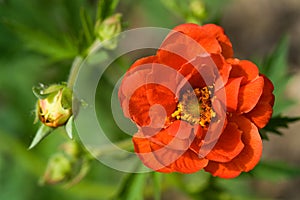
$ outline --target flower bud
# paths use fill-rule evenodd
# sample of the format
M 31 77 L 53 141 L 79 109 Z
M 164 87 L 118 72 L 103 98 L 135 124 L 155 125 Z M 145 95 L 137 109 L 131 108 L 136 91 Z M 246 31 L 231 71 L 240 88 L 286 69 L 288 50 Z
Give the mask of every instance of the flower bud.
M 73 140 L 67 142 L 62 145 L 62 149 L 66 155 L 71 156 L 69 157 L 75 158 L 79 157 L 82 152 L 81 153 L 81 149 L 78 145 L 78 143 Z
M 50 127 L 57 127 L 65 124 L 72 114 L 72 91 L 65 85 L 53 85 L 40 91 L 40 94 L 43 94 L 47 96 L 44 98 L 40 98 L 37 103 L 37 115 L 41 122 Z
M 41 179 L 42 183 L 53 184 L 62 182 L 69 179 L 72 172 L 72 164 L 69 158 L 65 156 L 65 155 L 61 153 L 56 153 L 58 154 L 53 155 L 50 159 L 47 166 L 46 171 L 43 178 Z
M 102 42 L 104 42 L 103 46 L 109 49 L 113 49 L 116 47 L 117 43 L 117 41 L 113 38 L 116 37 L 120 33 L 122 29 L 121 24 L 121 17 L 122 17 L 120 13 L 117 13 L 107 18 L 103 21 L 102 22 L 98 21 L 96 24 L 96 28 L 95 28 L 98 39 Z

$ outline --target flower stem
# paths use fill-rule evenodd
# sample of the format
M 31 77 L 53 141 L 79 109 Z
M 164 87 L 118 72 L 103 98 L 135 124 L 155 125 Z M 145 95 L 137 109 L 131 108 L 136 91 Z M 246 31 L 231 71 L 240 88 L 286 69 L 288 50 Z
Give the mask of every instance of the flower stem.
M 80 66 L 83 60 L 83 57 L 79 56 L 76 56 L 72 64 L 71 71 L 70 69 L 70 74 L 67 82 L 67 86 L 70 88 L 72 88 L 73 87 L 77 76 L 80 68 Z
M 92 149 L 92 152 L 93 156 L 97 157 L 107 153 L 113 152 L 113 151 L 121 149 L 128 150 L 129 150 L 133 147 L 131 138 L 130 138 L 128 139 L 127 139 L 113 143 L 114 144 L 109 144 L 101 146 L 97 148 Z
M 67 83 L 67 85 L 70 89 L 71 88 L 73 87 L 79 72 L 80 67 L 83 62 L 85 59 L 86 58 L 100 47 L 101 43 L 98 39 L 96 39 L 87 50 L 87 52 L 84 56 L 80 55 L 76 56 L 72 64 L 69 76 Z

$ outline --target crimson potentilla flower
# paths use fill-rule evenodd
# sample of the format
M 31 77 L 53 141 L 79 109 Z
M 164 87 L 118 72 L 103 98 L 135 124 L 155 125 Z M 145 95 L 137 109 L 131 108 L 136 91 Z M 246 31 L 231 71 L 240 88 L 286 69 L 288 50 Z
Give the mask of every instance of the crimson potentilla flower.
M 259 73 L 257 66 L 250 61 L 233 58 L 232 44 L 221 27 L 211 24 L 201 26 L 194 24 L 182 24 L 173 29 L 165 39 L 155 55 L 137 60 L 130 68 L 125 75 L 119 90 L 119 97 L 125 116 L 131 119 L 138 127 L 138 131 L 133 137 L 135 151 L 145 165 L 153 170 L 161 172 L 173 172 L 192 173 L 203 169 L 215 176 L 226 178 L 232 178 L 237 176 L 242 172 L 246 172 L 254 168 L 262 155 L 262 142 L 258 130 L 267 124 L 272 114 L 272 108 L 274 103 L 273 86 L 269 79 Z

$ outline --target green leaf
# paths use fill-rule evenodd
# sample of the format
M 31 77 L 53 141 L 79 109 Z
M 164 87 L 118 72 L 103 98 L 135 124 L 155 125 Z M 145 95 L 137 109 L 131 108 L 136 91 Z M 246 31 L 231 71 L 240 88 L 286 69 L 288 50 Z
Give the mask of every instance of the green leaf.
M 67 35 L 61 35 L 60 40 L 56 39 L 44 32 L 37 30 L 34 28 L 25 26 L 19 23 L 7 20 L 6 21 L 6 25 L 11 28 L 16 35 L 24 42 L 27 48 L 34 51 L 45 55 L 49 57 L 55 61 L 63 60 L 72 58 L 76 56 L 78 51 L 76 45 L 71 38 Z
M 276 48 L 274 50 L 265 60 L 263 64 L 262 73 L 263 73 L 269 77 L 272 81 L 276 82 L 280 81 L 283 77 L 286 77 L 288 71 L 288 67 L 287 60 L 288 56 L 289 38 L 285 35 L 278 44 Z
M 39 127 L 39 128 L 33 140 L 28 149 L 29 149 L 29 150 L 33 148 L 39 143 L 53 131 L 54 129 L 43 124 Z
M 106 18 L 113 14 L 119 2 L 119 0 L 99 0 L 98 6 L 97 15 L 96 21 L 102 21 Z
M 84 8 L 83 7 L 80 11 L 80 17 L 82 25 L 84 35 L 88 45 L 89 45 L 93 42 L 94 38 L 93 31 L 92 19 L 91 18 L 88 14 Z
M 283 134 L 280 129 L 281 128 L 288 128 L 289 124 L 293 122 L 299 121 L 300 119 L 300 117 L 284 117 L 280 115 L 279 116 L 273 117 L 272 117 L 267 125 L 267 126 L 260 130 L 260 134 L 262 138 L 268 140 L 267 132 L 268 133 L 273 133 L 278 135 L 282 135 Z
M 293 166 L 290 165 L 285 162 L 281 161 L 275 161 L 277 162 L 271 161 L 262 161 L 251 171 L 251 175 L 252 174 L 257 178 L 270 181 L 276 181 L 297 178 L 295 177 L 300 177 L 300 171 L 299 167 Z
M 273 83 L 275 87 L 274 88 L 275 102 L 273 115 L 277 115 L 279 114 L 284 110 L 292 105 L 293 105 L 293 101 L 287 99 L 285 95 L 286 87 L 291 78 L 290 74 L 288 72 L 288 56 L 289 42 L 289 38 L 285 35 L 278 44 L 272 53 L 268 56 L 266 58 L 261 65 L 261 70 L 260 68 L 261 73 L 266 75 Z

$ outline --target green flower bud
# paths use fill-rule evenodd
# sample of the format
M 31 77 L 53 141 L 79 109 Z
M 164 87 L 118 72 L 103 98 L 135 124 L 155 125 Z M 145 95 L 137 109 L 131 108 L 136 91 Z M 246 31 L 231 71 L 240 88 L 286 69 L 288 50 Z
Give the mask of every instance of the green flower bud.
M 69 158 L 67 157 L 62 153 L 57 153 L 51 157 L 48 163 L 44 176 L 41 181 L 43 182 L 41 183 L 54 184 L 59 183 L 65 181 L 69 179 L 72 172 L 72 164 Z
M 46 126 L 53 127 L 57 127 L 65 124 L 72 114 L 72 91 L 64 84 L 60 84 L 62 85 L 52 85 L 46 88 L 42 88 L 39 92 L 40 95 L 44 95 L 44 97 L 40 97 L 37 103 L 37 115 L 40 121 L 46 125 Z
M 101 42 L 105 41 L 104 42 L 103 46 L 109 49 L 113 49 L 116 47 L 117 43 L 117 41 L 113 38 L 117 36 L 118 36 L 121 31 L 122 31 L 121 22 L 121 17 L 122 17 L 120 13 L 117 13 L 107 18 L 103 21 L 102 22 L 98 21 L 96 24 L 95 31 L 96 29 L 96 35 Z

